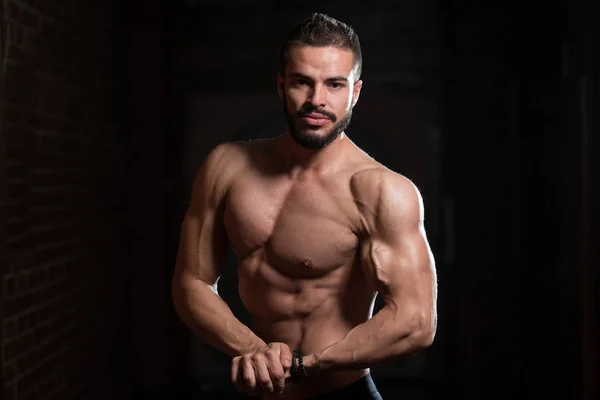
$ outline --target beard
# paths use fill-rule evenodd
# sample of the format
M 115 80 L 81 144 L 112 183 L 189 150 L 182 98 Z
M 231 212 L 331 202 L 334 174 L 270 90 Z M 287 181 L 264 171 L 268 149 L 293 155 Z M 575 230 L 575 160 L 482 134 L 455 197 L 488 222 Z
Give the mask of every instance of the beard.
M 352 115 L 352 108 L 344 117 L 337 121 L 337 117 L 333 114 L 316 108 L 304 107 L 294 113 L 288 112 L 286 100 L 284 96 L 283 106 L 291 137 L 296 143 L 304 148 L 318 150 L 324 148 L 335 140 L 343 132 L 349 127 Z M 299 118 L 311 113 L 318 113 L 323 115 L 331 120 L 334 126 L 324 133 L 317 133 L 321 127 L 302 127 Z

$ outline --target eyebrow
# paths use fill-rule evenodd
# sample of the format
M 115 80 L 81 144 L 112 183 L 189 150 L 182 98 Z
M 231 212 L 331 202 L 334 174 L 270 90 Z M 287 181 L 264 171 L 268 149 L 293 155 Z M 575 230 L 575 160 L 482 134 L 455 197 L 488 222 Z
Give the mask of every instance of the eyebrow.
M 326 81 L 331 82 L 338 82 L 342 81 L 347 83 L 348 81 L 347 77 L 341 76 L 334 76 L 336 77 L 331 77 L 326 79 Z M 313 81 L 313 79 L 303 74 L 297 72 L 293 72 L 289 75 L 293 78 L 301 79 L 305 79 L 311 81 Z

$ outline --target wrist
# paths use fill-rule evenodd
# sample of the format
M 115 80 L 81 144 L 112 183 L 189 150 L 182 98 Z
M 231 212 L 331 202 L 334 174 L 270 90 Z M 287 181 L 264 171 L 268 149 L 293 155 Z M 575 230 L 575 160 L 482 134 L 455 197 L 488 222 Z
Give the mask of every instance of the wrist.
M 300 383 L 305 381 L 310 380 L 311 375 L 315 369 L 315 359 L 313 355 L 306 355 L 306 356 L 299 351 L 295 349 L 292 353 L 292 362 L 290 370 L 290 377 L 292 381 L 296 383 Z
M 309 380 L 323 371 L 323 365 L 320 360 L 318 353 L 314 353 L 306 355 L 296 352 L 294 352 L 292 358 L 292 366 L 290 369 L 290 377 L 293 381 L 298 382 Z
M 249 345 L 240 349 L 239 354 L 240 356 L 246 354 L 255 352 L 263 348 L 268 345 L 264 342 L 257 342 Z
M 313 375 L 321 369 L 320 366 L 321 366 L 319 360 L 317 352 L 312 354 L 306 355 L 303 360 L 304 366 L 307 371 L 308 375 L 311 376 Z
M 318 375 L 321 370 L 321 364 L 319 360 L 318 354 L 314 353 L 312 354 L 308 354 L 304 356 L 302 362 L 307 375 L 309 380 Z

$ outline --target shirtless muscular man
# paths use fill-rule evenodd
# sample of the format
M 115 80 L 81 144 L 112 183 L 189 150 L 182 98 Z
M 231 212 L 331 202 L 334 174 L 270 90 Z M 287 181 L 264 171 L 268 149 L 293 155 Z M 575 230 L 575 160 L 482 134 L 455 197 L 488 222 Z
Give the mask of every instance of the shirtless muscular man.
M 208 154 L 197 174 L 189 206 L 182 225 L 179 250 L 172 284 L 174 305 L 181 318 L 199 338 L 232 357 L 231 378 L 234 385 L 249 396 L 290 399 L 381 398 L 370 376 L 369 367 L 410 355 L 433 344 L 437 322 L 437 286 L 434 259 L 425 234 L 423 202 L 418 190 L 409 179 L 384 167 L 363 151 L 345 134 L 363 84 L 360 79 L 362 59 L 358 36 L 348 25 L 322 14 L 314 14 L 290 32 L 281 51 L 281 71 L 277 78 L 278 92 L 283 102 L 288 128 L 282 136 L 273 139 L 220 144 Z M 252 318 L 249 327 L 241 323 L 217 294 L 217 282 L 223 270 L 228 243 L 237 255 L 240 297 Z M 385 306 L 372 316 L 376 294 L 383 297 Z

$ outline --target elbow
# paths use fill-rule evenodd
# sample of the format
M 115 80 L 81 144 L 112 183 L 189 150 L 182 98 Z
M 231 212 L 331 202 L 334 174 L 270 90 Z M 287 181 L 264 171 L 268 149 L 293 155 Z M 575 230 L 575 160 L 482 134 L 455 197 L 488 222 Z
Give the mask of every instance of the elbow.
M 415 351 L 420 351 L 425 349 L 429 347 L 434 343 L 435 333 L 430 330 L 425 329 L 421 329 L 415 331 L 411 334 L 413 347 Z
M 172 303 L 176 311 L 180 313 L 182 310 L 186 310 L 192 305 L 189 303 L 196 303 L 207 291 L 211 291 L 217 294 L 216 283 L 211 285 L 202 280 L 184 273 L 174 273 L 171 283 L 171 297 Z
M 172 278 L 171 285 L 171 296 L 172 304 L 176 312 L 180 313 L 183 308 L 185 308 L 189 294 L 190 285 L 186 278 L 184 274 L 180 273 L 175 273 Z
M 437 323 L 435 317 L 426 312 L 419 311 L 414 313 L 411 318 L 410 328 L 408 338 L 412 352 L 418 352 L 427 348 L 433 344 L 435 338 Z

